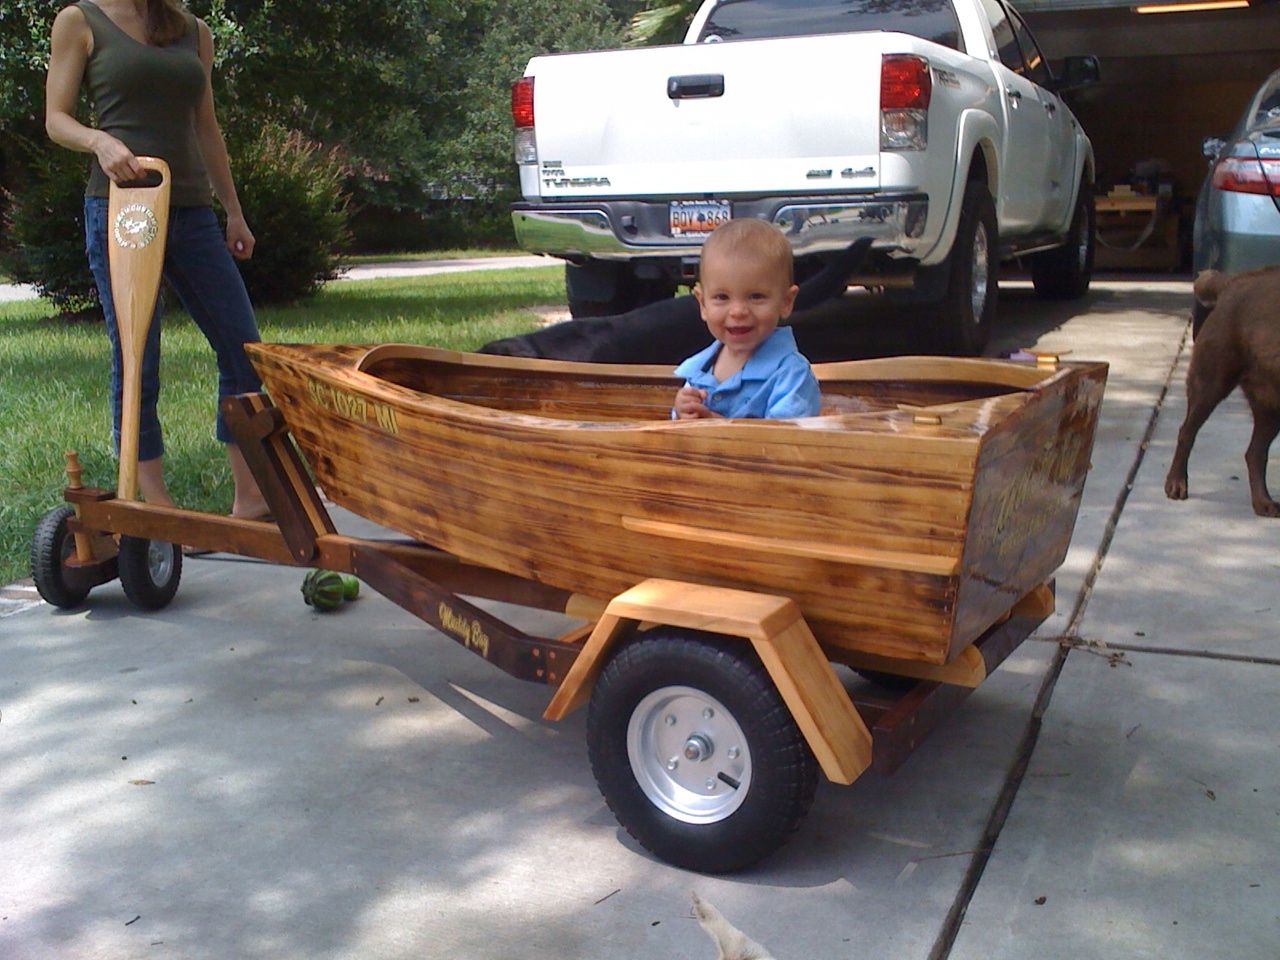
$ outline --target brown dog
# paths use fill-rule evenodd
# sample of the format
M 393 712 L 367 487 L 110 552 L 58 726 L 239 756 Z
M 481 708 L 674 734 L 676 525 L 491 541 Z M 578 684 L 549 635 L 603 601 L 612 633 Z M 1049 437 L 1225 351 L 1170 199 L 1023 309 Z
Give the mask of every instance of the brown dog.
M 1195 281 L 1196 314 L 1204 319 L 1196 335 L 1187 380 L 1187 413 L 1178 435 L 1177 445 L 1165 482 L 1165 494 L 1172 499 L 1188 498 L 1187 463 L 1198 431 L 1216 407 L 1238 384 L 1248 400 L 1253 416 L 1253 433 L 1245 455 L 1253 509 L 1258 516 L 1280 517 L 1280 505 L 1270 496 L 1266 484 L 1266 467 L 1271 444 L 1280 431 L 1280 265 L 1229 276 L 1216 271 L 1203 271 Z

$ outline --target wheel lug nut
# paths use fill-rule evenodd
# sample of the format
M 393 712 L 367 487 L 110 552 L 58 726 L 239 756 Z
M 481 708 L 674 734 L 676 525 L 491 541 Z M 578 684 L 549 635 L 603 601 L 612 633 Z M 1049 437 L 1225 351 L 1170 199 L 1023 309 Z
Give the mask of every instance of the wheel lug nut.
M 716 780 L 709 778 L 705 781 L 705 785 L 708 792 L 714 792 L 716 785 Z
M 726 754 L 729 759 L 737 759 L 741 753 L 737 746 L 727 748 Z
M 669 714 L 665 717 L 664 721 L 668 726 L 672 726 L 676 724 L 677 720 L 674 714 Z
M 666 764 L 666 770 L 674 772 L 678 768 L 679 762 L 677 757 L 671 757 Z
M 714 716 L 714 712 L 712 708 L 707 707 L 702 710 L 702 715 L 704 719 L 710 719 Z

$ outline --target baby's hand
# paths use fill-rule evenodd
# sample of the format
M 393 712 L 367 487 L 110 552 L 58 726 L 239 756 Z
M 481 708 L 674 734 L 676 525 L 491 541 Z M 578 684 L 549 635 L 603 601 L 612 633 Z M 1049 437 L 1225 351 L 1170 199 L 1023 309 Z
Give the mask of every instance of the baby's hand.
M 695 387 L 686 386 L 679 389 L 676 395 L 674 406 L 677 419 L 692 419 L 713 417 L 714 415 L 705 405 L 706 391 Z

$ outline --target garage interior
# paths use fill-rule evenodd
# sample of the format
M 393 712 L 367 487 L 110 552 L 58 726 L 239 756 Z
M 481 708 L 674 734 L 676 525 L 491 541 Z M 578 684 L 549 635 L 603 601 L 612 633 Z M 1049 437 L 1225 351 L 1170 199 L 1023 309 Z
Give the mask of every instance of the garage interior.
M 1280 68 L 1280 0 L 1250 0 L 1250 6 L 1164 13 L 1138 13 L 1136 4 L 1102 0 L 1013 0 L 1053 66 L 1069 55 L 1097 55 L 1103 82 L 1065 95 L 1093 143 L 1097 165 L 1098 231 L 1097 270 L 1190 271 L 1192 225 L 1197 194 L 1209 165 L 1200 148 L 1205 137 L 1225 135 L 1234 126 L 1257 87 L 1273 71 Z

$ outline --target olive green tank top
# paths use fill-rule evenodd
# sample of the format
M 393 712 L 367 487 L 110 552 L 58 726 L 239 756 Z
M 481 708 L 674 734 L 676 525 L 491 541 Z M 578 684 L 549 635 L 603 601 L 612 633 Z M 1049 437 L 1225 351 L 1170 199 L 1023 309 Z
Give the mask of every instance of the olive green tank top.
M 205 90 L 206 74 L 198 53 L 198 30 L 195 17 L 188 13 L 186 34 L 166 48 L 142 44 L 123 31 L 95 4 L 82 0 L 75 5 L 83 12 L 93 34 L 93 51 L 85 67 L 85 84 L 97 118 L 98 128 L 118 138 L 136 155 L 158 156 L 169 164 L 172 178 L 170 205 L 175 206 L 210 206 L 211 190 L 208 175 L 196 140 L 194 116 Z M 95 158 L 91 164 L 87 196 L 107 197 L 110 182 Z

